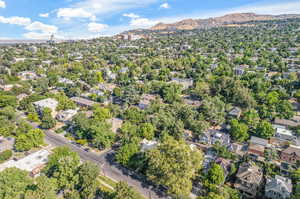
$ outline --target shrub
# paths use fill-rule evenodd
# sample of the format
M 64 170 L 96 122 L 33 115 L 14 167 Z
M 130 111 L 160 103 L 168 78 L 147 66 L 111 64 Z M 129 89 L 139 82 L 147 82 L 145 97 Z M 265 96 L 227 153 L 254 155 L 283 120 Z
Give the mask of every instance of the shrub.
M 1 163 L 11 158 L 13 153 L 12 152 L 11 150 L 6 150 L 0 153 L 0 163 Z

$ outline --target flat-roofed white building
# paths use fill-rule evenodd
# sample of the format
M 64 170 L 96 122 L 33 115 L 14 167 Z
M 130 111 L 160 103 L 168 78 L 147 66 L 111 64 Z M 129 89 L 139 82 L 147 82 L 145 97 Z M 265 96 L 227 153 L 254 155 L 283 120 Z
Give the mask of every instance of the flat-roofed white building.
M 56 109 L 58 105 L 58 101 L 54 99 L 50 98 L 46 98 L 48 99 L 44 99 L 33 103 L 33 104 L 36 108 L 39 113 L 42 113 L 43 109 L 47 108 L 51 109 L 52 113 L 52 116 L 55 117 L 57 113 L 56 110 Z
M 49 151 L 45 149 L 38 151 L 31 154 L 21 159 L 17 160 L 10 160 L 0 165 L 0 172 L 8 168 L 16 167 L 16 168 L 30 172 L 31 175 L 33 176 L 37 175 L 44 166 L 48 161 L 48 156 L 50 155 L 50 151 Z

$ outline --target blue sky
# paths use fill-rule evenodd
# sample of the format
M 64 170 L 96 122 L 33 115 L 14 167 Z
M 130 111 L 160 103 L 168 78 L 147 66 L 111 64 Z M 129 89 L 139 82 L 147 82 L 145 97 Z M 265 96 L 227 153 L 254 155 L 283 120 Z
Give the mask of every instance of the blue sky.
M 48 39 L 52 33 L 57 38 L 66 39 L 87 38 L 91 38 L 104 35 L 112 35 L 127 30 L 139 28 L 147 28 L 152 26 L 159 22 L 170 23 L 188 18 L 205 18 L 219 16 L 230 13 L 243 12 L 254 12 L 260 14 L 300 14 L 300 0 L 0 0 L 0 39 Z

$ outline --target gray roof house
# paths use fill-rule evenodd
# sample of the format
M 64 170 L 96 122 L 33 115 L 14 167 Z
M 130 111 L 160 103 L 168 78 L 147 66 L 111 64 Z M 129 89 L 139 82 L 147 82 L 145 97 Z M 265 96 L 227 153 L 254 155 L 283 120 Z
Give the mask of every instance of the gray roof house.
M 242 111 L 239 107 L 235 107 L 231 109 L 228 113 L 228 115 L 232 117 L 239 118 L 241 115 Z
M 263 174 L 260 168 L 251 163 L 245 162 L 240 165 L 237 175 L 236 173 L 236 181 L 234 185 L 235 188 L 239 190 L 242 194 L 248 198 L 256 198 L 256 196 L 259 190 L 263 178 Z
M 172 78 L 171 83 L 174 83 L 182 85 L 184 90 L 189 88 L 189 87 L 193 86 L 193 79 L 176 78 Z
M 265 191 L 265 197 L 271 199 L 289 199 L 292 192 L 292 183 L 290 179 L 280 176 L 276 175 L 275 178 L 268 178 L 266 182 Z
M 268 140 L 260 138 L 253 136 L 251 136 L 251 138 L 249 142 L 253 144 L 260 145 L 266 147 L 270 146 L 269 145 L 269 144 Z
M 217 143 L 220 143 L 221 145 L 230 146 L 230 138 L 229 134 L 227 134 L 217 130 L 209 130 L 205 132 L 199 137 L 199 141 L 208 145 L 213 145 Z

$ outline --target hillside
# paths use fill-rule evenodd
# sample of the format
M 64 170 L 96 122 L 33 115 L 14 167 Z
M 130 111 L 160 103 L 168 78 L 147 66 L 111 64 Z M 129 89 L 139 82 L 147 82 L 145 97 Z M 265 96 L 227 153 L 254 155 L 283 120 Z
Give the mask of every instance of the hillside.
M 160 23 L 150 28 L 150 30 L 192 30 L 196 29 L 209 28 L 222 26 L 226 25 L 231 24 L 243 23 L 253 21 L 278 20 L 277 19 L 299 18 L 300 18 L 300 14 L 298 15 L 258 15 L 254 13 L 235 13 L 233 14 L 229 14 L 224 16 L 212 18 L 204 19 L 186 19 L 172 24 L 168 24 Z

